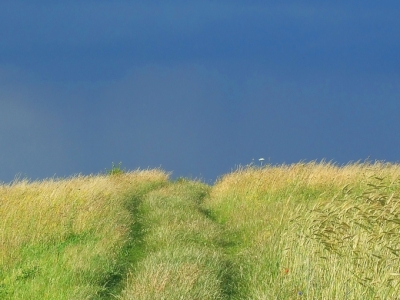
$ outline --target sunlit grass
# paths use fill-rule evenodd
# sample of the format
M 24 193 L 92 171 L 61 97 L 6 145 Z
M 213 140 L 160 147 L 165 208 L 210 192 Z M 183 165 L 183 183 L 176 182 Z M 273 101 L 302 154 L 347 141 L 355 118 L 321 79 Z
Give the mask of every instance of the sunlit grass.
M 125 290 L 121 293 L 121 299 L 225 299 L 227 291 L 224 285 L 224 278 L 226 278 L 225 258 L 219 245 L 221 233 L 219 227 L 206 216 L 200 209 L 200 204 L 209 191 L 209 187 L 197 182 L 182 180 L 153 192 L 149 193 L 143 201 L 141 208 L 145 222 L 146 235 L 145 240 L 146 254 L 142 261 L 138 263 L 129 276 Z
M 200 182 L 184 179 L 169 182 L 167 173 L 159 170 L 138 171 L 134 172 L 118 171 L 96 176 L 80 176 L 36 182 L 22 181 L 0 186 L 0 299 L 296 299 L 400 299 L 400 166 L 396 164 L 376 163 L 358 163 L 341 166 L 323 162 L 274 166 L 244 167 L 222 177 L 211 187 Z
M 211 196 L 206 202 L 206 207 L 212 211 L 216 219 L 234 236 L 238 243 L 231 253 L 231 259 L 241 266 L 243 278 L 238 299 L 370 299 L 376 298 L 387 299 L 399 296 L 397 268 L 400 240 L 397 220 L 400 214 L 400 206 L 397 201 L 400 190 L 398 182 L 400 175 L 400 166 L 380 163 L 370 164 L 353 164 L 341 167 L 326 163 L 300 163 L 291 165 L 242 168 L 221 178 L 212 189 Z M 377 184 L 375 177 L 379 177 Z
M 107 176 L 78 176 L 67 179 L 44 180 L 40 182 L 18 181 L 10 185 L 0 185 L 0 299 L 86 299 L 106 292 L 108 281 L 121 271 L 121 251 L 130 240 L 130 228 L 135 220 L 129 208 L 132 196 L 166 182 L 169 175 L 157 170 L 150 170 Z
M 297 277 L 309 296 L 327 297 L 332 294 L 335 298 L 360 299 L 397 299 L 400 294 L 400 273 L 399 269 L 400 241 L 400 182 L 398 177 L 394 178 L 389 176 L 369 178 L 366 189 L 360 194 L 346 187 L 335 197 L 328 201 L 317 202 L 311 209 L 300 208 L 288 228 L 288 238 L 295 238 L 301 247 L 295 247 L 286 242 L 285 262 L 292 270 L 292 278 Z M 307 272 L 308 276 L 299 276 Z M 290 285 L 290 279 L 285 283 Z

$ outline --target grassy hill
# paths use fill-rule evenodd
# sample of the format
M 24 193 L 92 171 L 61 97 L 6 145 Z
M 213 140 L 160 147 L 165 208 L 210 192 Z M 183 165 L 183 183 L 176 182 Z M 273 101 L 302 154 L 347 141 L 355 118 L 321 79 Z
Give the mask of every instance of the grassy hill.
M 290 165 L 241 168 L 220 178 L 213 186 L 187 179 L 171 180 L 163 170 L 150 170 L 130 172 L 111 172 L 107 175 L 81 176 L 37 182 L 20 181 L 0 186 L 0 299 L 396 299 L 400 298 L 400 165 L 377 163 L 353 164 L 340 167 L 327 163 L 299 163 Z

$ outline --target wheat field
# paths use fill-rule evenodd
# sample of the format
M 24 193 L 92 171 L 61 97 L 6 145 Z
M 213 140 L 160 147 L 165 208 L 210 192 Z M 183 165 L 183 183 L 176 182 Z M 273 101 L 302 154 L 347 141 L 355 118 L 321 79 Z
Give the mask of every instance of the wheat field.
M 397 299 L 400 295 L 400 262 L 398 257 L 400 249 L 400 166 L 380 162 L 372 163 L 360 163 L 338 166 L 328 163 L 318 163 L 312 162 L 259 168 L 249 167 L 240 169 L 224 176 L 215 185 L 207 202 L 207 207 L 213 211 L 220 223 L 224 225 L 239 242 L 232 254 L 233 260 L 243 268 L 243 278 L 238 299 Z

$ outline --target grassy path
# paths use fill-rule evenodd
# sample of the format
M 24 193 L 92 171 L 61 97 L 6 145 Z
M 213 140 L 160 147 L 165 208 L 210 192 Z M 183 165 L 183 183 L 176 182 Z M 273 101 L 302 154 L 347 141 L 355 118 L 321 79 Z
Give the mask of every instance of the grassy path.
M 118 298 L 123 299 L 230 299 L 235 293 L 235 281 L 233 264 L 227 260 L 225 249 L 230 244 L 223 241 L 223 230 L 200 205 L 209 192 L 210 187 L 198 182 L 183 180 L 153 191 L 147 194 L 138 208 L 137 213 L 140 218 L 140 225 L 135 234 L 139 236 L 141 241 L 134 249 L 134 255 L 141 258 L 133 267 L 126 281 L 126 285 Z
M 186 180 L 170 181 L 167 174 L 159 170 L 151 170 L 109 175 L 89 176 L 39 182 L 17 182 L 10 185 L 0 185 L 0 299 L 80 299 L 236 299 L 400 299 L 400 275 L 398 270 L 400 247 L 400 167 L 383 164 L 338 166 L 311 163 L 285 166 L 240 169 L 223 177 L 212 187 L 196 181 Z
M 165 173 L 158 171 L 145 171 L 112 176 L 80 177 L 58 181 L 28 182 L 17 183 L 12 186 L 0 186 L 0 299 L 168 299 L 233 299 L 236 294 L 238 283 L 237 270 L 227 254 L 235 242 L 215 220 L 210 212 L 203 208 L 203 202 L 212 188 L 202 183 L 188 180 L 170 182 Z
M 289 299 L 294 293 L 298 294 L 297 286 L 310 286 L 299 281 L 293 263 L 297 257 L 291 256 L 282 257 L 282 249 L 297 248 L 296 237 L 289 237 L 289 243 L 282 243 L 278 228 L 284 212 L 291 212 L 286 204 L 282 206 L 280 200 L 289 196 L 297 199 L 322 194 L 327 195 L 328 187 L 285 183 L 279 190 L 262 189 L 262 182 L 274 182 L 268 177 L 271 172 L 246 179 L 247 174 L 230 175 L 213 187 L 191 180 L 169 181 L 167 175 L 156 170 L 111 176 L 79 177 L 65 180 L 34 183 L 21 182 L 10 187 L 2 186 L 0 190 L 0 299 L 234 299 Z M 290 267 L 290 275 L 281 272 L 285 266 Z

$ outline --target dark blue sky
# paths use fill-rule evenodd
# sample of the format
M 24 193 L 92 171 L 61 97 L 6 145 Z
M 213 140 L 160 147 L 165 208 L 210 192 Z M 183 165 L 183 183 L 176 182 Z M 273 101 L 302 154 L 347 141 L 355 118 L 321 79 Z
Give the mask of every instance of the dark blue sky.
M 120 161 L 126 169 L 161 167 L 173 173 L 173 177 L 188 176 L 200 178 L 210 182 L 239 165 L 244 165 L 263 157 L 272 164 L 325 159 L 341 164 L 364 159 L 398 162 L 400 158 L 400 61 L 400 1 L 197 1 L 6 1 L 0 3 L 0 181 L 9 182 L 17 175 L 34 179 L 101 172 Z

